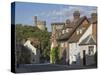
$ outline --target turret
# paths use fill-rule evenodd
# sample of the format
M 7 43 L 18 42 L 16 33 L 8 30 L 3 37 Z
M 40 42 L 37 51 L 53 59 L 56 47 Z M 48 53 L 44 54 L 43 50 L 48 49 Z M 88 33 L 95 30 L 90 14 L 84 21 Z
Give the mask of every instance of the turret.
M 33 22 L 34 26 L 37 26 L 37 16 L 34 16 L 33 18 Z

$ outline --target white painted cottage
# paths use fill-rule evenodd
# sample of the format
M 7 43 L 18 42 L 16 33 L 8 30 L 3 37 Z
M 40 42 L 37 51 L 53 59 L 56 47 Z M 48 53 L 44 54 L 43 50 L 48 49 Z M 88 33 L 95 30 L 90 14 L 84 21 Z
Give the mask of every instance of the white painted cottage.
M 83 58 L 85 53 L 84 51 L 88 52 L 88 50 L 93 49 L 94 54 L 92 55 L 95 56 L 94 55 L 96 52 L 96 35 L 97 35 L 96 31 L 97 33 L 96 29 L 97 25 L 96 27 L 97 23 L 97 17 L 93 17 L 91 17 L 91 19 L 87 19 L 87 17 L 86 16 L 80 17 L 80 14 L 77 10 L 75 13 L 74 11 L 73 17 L 74 15 L 74 20 L 72 22 L 68 22 L 65 27 L 62 31 L 62 32 L 61 36 L 57 39 L 60 45 L 60 49 L 61 47 L 60 51 L 61 59 L 62 57 L 64 52 L 66 52 L 66 56 L 65 54 L 66 59 L 63 60 L 65 60 L 67 64 L 72 65 L 90 65 L 94 63 L 94 57 L 93 57 L 92 57 L 88 59 L 88 57 L 84 58 L 86 59 Z M 85 43 L 88 43 L 88 45 L 82 44 L 81 43 L 83 40 L 87 38 L 88 36 L 88 41 L 87 39 Z M 92 38 L 92 44 L 90 44 L 91 40 Z M 83 64 L 84 61 L 86 64 Z M 68 33 L 69 28 L 70 30 Z M 96 14 L 92 15 L 95 16 L 95 15 Z M 92 18 L 93 18 L 93 21 L 92 19 Z M 94 20 L 94 18 L 96 19 Z M 94 43 L 95 41 L 95 45 Z
M 33 63 L 39 63 L 39 57 L 40 53 L 38 49 L 31 44 L 31 40 L 29 38 L 24 44 L 24 46 L 28 48 L 28 49 L 32 51 L 32 60 L 31 58 L 32 62 Z
M 69 40 L 69 64 L 82 65 L 90 65 L 95 64 L 95 60 L 94 56 L 96 52 L 96 38 L 94 39 L 93 35 L 94 27 L 93 29 L 94 25 L 95 24 L 84 24 L 89 26 L 84 27 L 86 26 L 81 27 L 81 25 L 78 27 Z
M 72 26 L 72 30 L 68 33 L 63 34 L 60 38 L 60 44 L 65 44 L 62 46 L 66 46 L 66 55 L 67 53 L 66 58 L 66 62 L 68 62 L 68 64 L 71 64 L 69 65 L 74 64 L 80 65 L 80 48 L 79 50 L 80 46 L 79 48 L 79 43 L 86 37 L 90 34 L 92 34 L 92 26 L 90 25 L 88 20 L 86 16 L 82 16 L 84 17 L 79 18 L 76 23 L 70 23 L 72 24 L 71 28 Z
M 92 34 L 92 25 L 90 25 L 88 19 L 86 17 L 82 17 L 81 19 L 80 17 L 79 26 L 78 25 L 75 31 L 72 35 L 68 41 L 69 43 L 69 64 L 72 65 L 70 64 L 80 65 L 80 48 L 79 43 L 90 34 Z
M 89 34 L 91 35 L 89 35 L 84 39 L 80 42 L 79 47 L 80 45 L 80 56 L 81 62 L 80 60 L 82 66 L 83 65 L 92 65 L 96 63 L 95 58 L 96 60 L 95 55 L 97 51 L 96 47 L 97 49 L 96 45 L 96 41 L 93 37 L 93 35 Z

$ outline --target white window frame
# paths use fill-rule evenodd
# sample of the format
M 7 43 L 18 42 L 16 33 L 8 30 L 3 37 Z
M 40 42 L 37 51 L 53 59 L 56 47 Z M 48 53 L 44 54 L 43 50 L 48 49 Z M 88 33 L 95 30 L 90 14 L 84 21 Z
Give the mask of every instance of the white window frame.
M 90 55 L 94 55 L 94 46 L 89 46 L 88 49 L 88 54 Z

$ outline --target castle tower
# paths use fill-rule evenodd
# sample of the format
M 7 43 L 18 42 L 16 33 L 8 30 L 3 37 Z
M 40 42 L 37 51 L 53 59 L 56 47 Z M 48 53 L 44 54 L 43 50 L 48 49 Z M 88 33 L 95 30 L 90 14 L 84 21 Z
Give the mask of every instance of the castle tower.
M 36 26 L 37 26 L 37 16 L 33 16 L 33 25 Z
M 43 21 L 43 22 L 46 27 L 46 21 Z

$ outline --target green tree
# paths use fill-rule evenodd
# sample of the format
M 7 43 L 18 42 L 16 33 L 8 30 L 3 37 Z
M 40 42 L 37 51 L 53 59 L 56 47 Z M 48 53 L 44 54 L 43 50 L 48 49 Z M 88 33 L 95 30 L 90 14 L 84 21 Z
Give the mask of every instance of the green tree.
M 22 43 L 20 42 L 24 40 L 22 39 L 26 39 L 31 37 L 39 39 L 39 42 L 41 42 L 41 49 L 40 47 L 41 51 L 41 56 L 45 58 L 45 59 L 49 59 L 50 57 L 50 40 L 49 42 L 51 33 L 47 31 L 43 31 L 39 29 L 35 26 L 24 25 L 20 24 L 16 24 L 15 37 L 16 35 L 16 42 L 18 42 Z
M 50 63 L 54 64 L 57 63 L 58 63 L 59 59 L 59 47 L 55 47 L 51 49 L 50 54 Z

